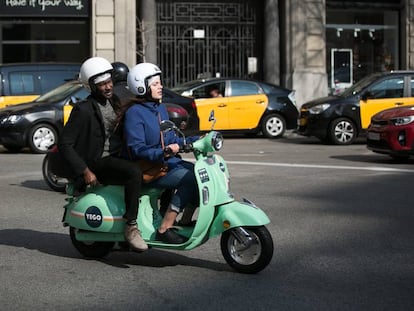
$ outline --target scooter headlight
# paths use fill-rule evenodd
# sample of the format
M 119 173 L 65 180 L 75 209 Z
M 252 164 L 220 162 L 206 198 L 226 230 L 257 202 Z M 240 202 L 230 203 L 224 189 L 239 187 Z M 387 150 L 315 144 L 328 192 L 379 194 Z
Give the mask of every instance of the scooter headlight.
M 212 138 L 212 144 L 213 148 L 217 151 L 221 149 L 223 145 L 223 139 L 224 141 L 222 134 L 219 132 L 215 132 Z

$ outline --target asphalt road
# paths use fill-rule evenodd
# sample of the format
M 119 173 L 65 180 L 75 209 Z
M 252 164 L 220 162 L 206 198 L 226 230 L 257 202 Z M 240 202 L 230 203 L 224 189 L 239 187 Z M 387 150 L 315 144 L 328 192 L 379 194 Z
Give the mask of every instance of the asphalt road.
M 26 153 L 12 154 L 0 149 L 0 310 L 11 310 L 216 310 L 414 310 L 414 212 L 410 198 L 413 190 L 414 172 L 414 160 L 397 164 L 387 157 L 371 153 L 362 142 L 351 146 L 329 146 L 290 133 L 286 138 L 277 140 L 236 137 L 226 138 L 221 154 L 227 161 L 231 173 L 232 189 L 238 198 L 245 197 L 253 201 L 269 215 L 272 223 L 267 226 L 274 239 L 275 253 L 270 265 L 258 275 L 245 275 L 234 272 L 225 262 L 220 252 L 219 239 L 213 239 L 195 250 L 184 252 L 151 249 L 144 254 L 114 252 L 103 260 L 87 260 L 81 257 L 71 244 L 67 229 L 60 224 L 65 196 L 51 191 L 43 181 L 40 168 L 43 156 Z

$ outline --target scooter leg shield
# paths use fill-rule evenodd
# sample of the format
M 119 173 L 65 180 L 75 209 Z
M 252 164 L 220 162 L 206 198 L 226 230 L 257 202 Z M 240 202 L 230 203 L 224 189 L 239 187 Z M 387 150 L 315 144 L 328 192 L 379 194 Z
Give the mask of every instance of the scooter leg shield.
M 105 232 L 118 233 L 123 232 L 124 226 L 124 221 L 123 216 L 125 212 L 123 194 L 123 187 L 119 186 L 98 186 L 91 191 L 86 193 L 66 206 L 66 215 L 64 221 L 64 223 L 72 227 L 79 229 L 98 232 Z
M 239 202 L 235 201 L 218 207 L 217 214 L 212 224 L 210 231 L 209 236 L 212 237 L 219 235 L 226 230 L 231 228 L 243 226 L 261 226 L 270 223 L 270 220 L 263 210 L 253 205 L 246 202 Z

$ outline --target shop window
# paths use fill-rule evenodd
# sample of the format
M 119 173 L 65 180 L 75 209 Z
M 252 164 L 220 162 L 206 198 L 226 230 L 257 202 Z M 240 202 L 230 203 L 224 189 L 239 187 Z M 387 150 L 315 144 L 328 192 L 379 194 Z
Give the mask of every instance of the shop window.
M 51 61 L 60 62 L 80 62 L 84 59 L 89 56 L 89 27 L 87 21 L 59 21 L 55 20 L 41 21 L 36 21 L 32 20 L 17 23 L 13 20 L 0 22 L 1 39 L 0 42 L 0 63 L 27 62 L 47 62 Z
M 368 8 L 356 11 L 351 8 L 345 9 L 327 9 L 326 18 L 326 37 L 327 57 L 326 61 L 328 74 L 332 73 L 334 63 L 330 51 L 335 50 L 350 50 L 352 54 L 352 61 L 350 65 L 352 69 L 351 75 L 352 79 L 351 84 L 352 84 L 373 73 L 399 69 L 399 49 L 398 38 L 399 31 L 398 14 L 398 10 L 386 10 L 380 11 Z M 329 87 L 334 89 L 335 86 L 331 79 Z

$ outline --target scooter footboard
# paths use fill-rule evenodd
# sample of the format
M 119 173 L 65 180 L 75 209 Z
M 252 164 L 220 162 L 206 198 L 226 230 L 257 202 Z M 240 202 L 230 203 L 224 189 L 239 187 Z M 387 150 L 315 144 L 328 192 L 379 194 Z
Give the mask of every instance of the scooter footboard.
M 243 226 L 259 226 L 269 224 L 270 220 L 263 210 L 253 205 L 246 202 L 239 202 L 235 201 L 230 203 L 222 205 L 217 208 L 217 214 L 212 224 L 210 231 L 209 236 L 212 237 L 219 235 L 226 230 L 231 228 Z

